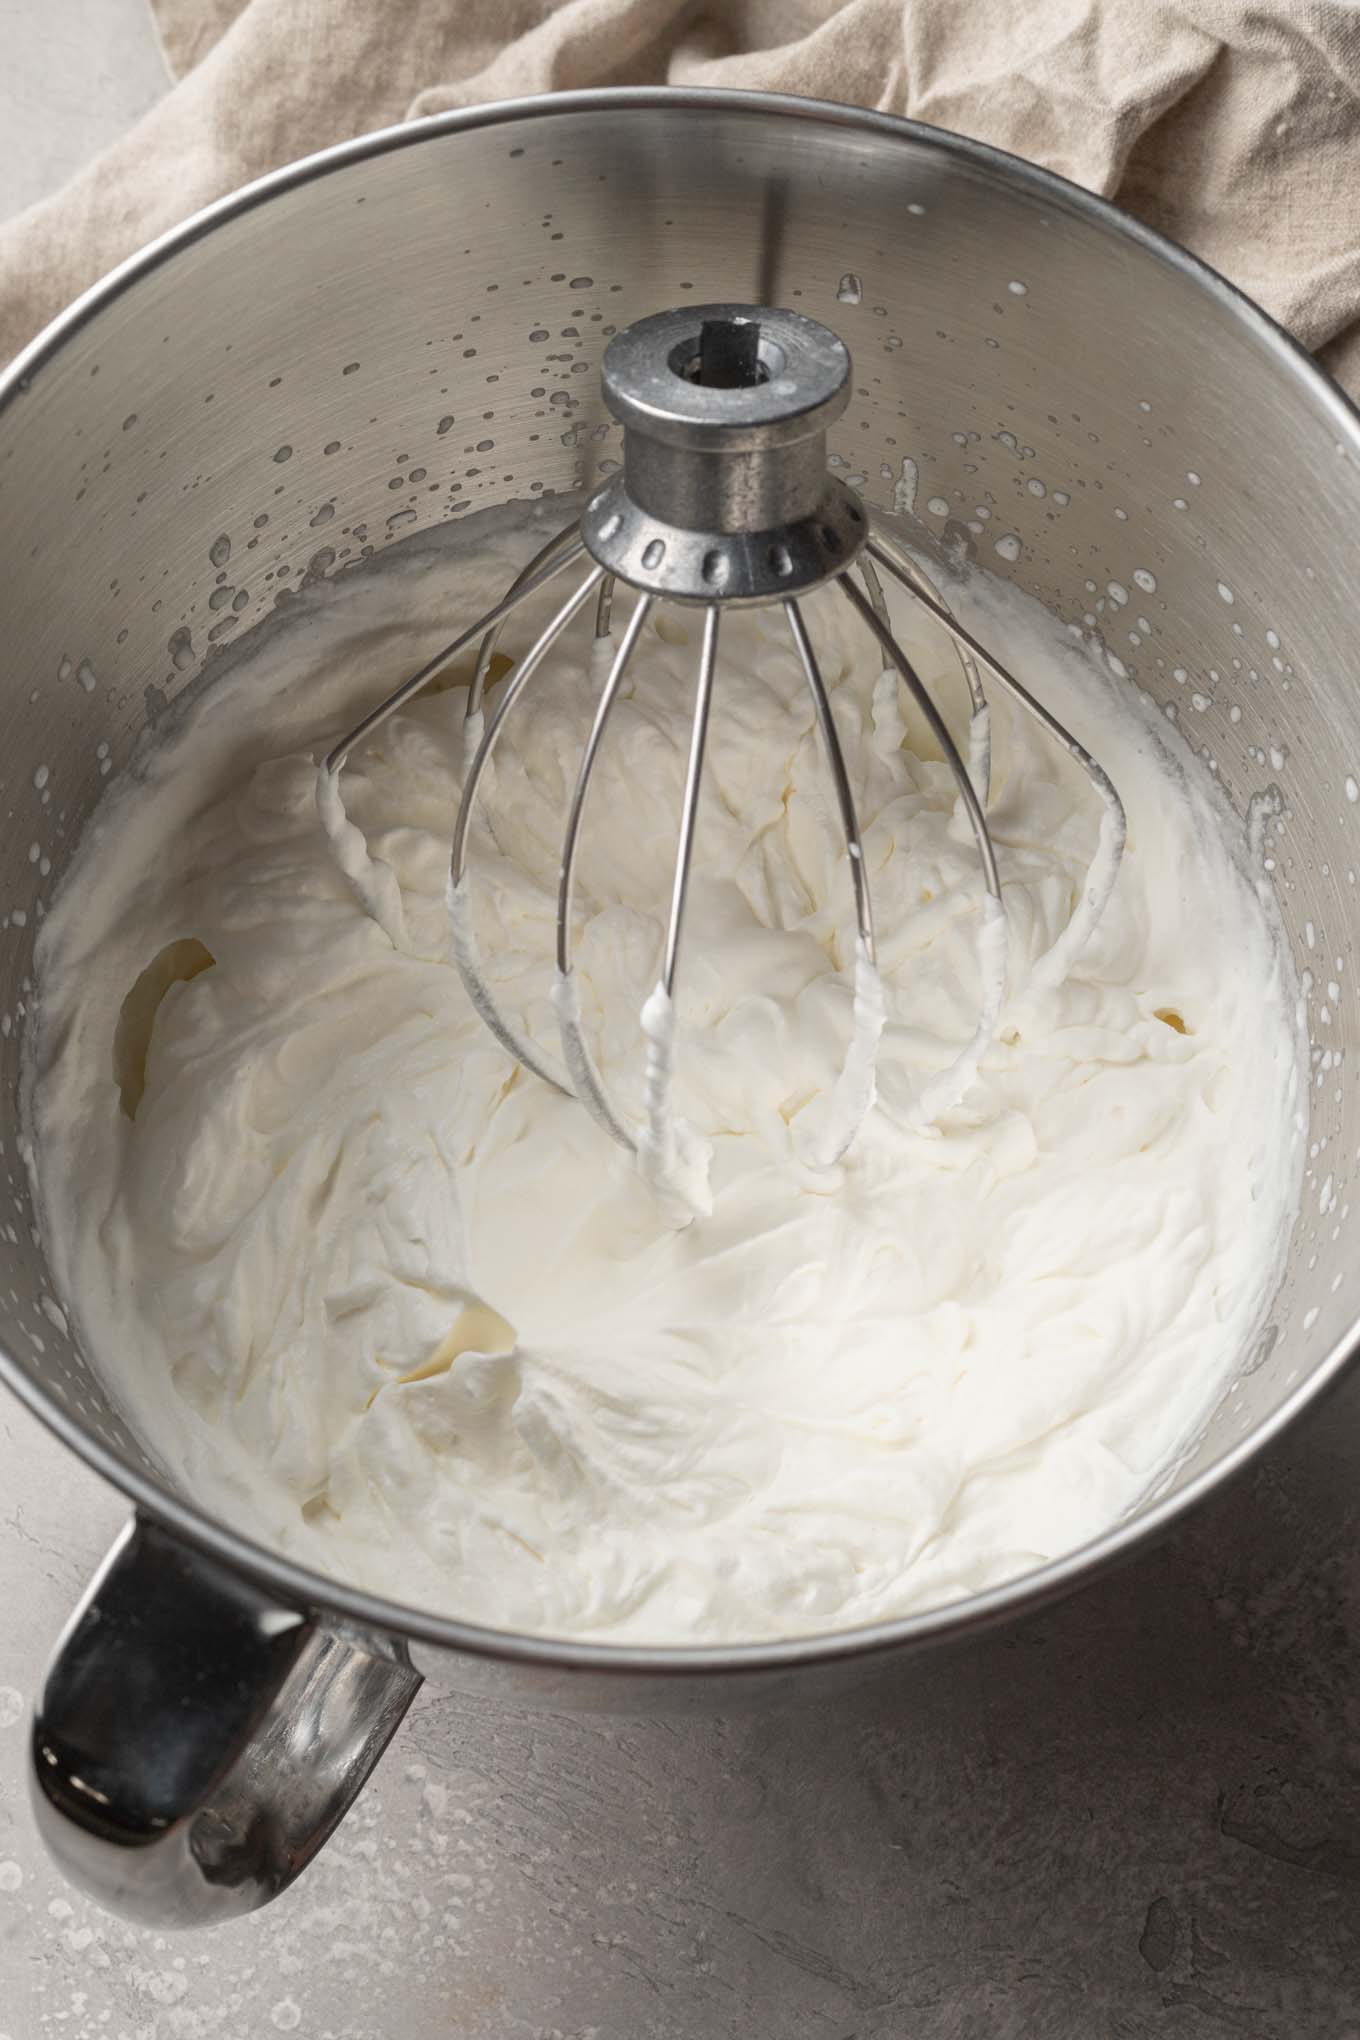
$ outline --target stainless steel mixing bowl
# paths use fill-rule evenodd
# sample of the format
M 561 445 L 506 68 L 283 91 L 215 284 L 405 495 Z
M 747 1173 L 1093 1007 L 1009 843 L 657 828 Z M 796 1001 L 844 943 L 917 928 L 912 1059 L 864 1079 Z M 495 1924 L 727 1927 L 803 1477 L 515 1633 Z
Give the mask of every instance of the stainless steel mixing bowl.
M 361 1785 L 423 1677 L 551 1706 L 719 1705 L 865 1677 L 868 1666 L 1032 1609 L 1165 1528 L 1264 1447 L 1350 1360 L 1358 1318 L 1350 1178 L 1360 1146 L 1360 1089 L 1350 1072 L 1360 1032 L 1352 938 L 1360 863 L 1360 666 L 1350 573 L 1360 513 L 1360 423 L 1342 395 L 1277 328 L 1215 276 L 1094 198 L 997 152 L 861 111 L 757 96 L 624 91 L 489 107 L 372 136 L 297 165 L 214 207 L 118 271 L 42 335 L 0 386 L 0 563 L 5 631 L 0 997 L 8 1210 L 0 1230 L 0 1369 L 13 1392 L 135 1504 L 135 1518 L 61 1642 L 34 1724 L 36 1803 L 55 1854 L 106 1902 L 152 1919 L 206 1920 L 260 1904 L 304 1865 Z M 617 451 L 598 396 L 598 357 L 616 326 L 689 297 L 792 305 L 838 329 L 855 355 L 854 402 L 830 441 L 842 473 L 885 509 L 914 502 L 924 532 L 1104 632 L 1110 655 L 1179 722 L 1257 836 L 1305 978 L 1314 1048 L 1310 1178 L 1274 1320 L 1239 1382 L 1166 1490 L 1090 1547 L 973 1601 L 865 1631 L 741 1649 L 640 1649 L 553 1643 L 444 1621 L 298 1570 L 205 1513 L 155 1468 L 61 1324 L 33 1221 L 18 1110 L 35 929 L 83 822 L 144 728 L 299 583 L 464 511 L 588 482 Z

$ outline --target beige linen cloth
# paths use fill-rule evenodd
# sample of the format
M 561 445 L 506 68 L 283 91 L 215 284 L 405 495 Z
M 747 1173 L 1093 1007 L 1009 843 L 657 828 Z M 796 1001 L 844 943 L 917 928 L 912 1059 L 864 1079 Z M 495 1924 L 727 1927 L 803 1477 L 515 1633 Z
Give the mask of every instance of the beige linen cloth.
M 228 190 L 306 153 L 372 128 L 496 98 L 591 86 L 651 83 L 756 88 L 842 100 L 910 116 L 1015 151 L 1107 196 L 1197 252 L 1252 294 L 1360 394 L 1360 0 L 842 0 L 150 0 L 175 87 L 152 112 L 61 192 L 0 228 L 0 361 L 10 356 L 69 300 L 125 255 Z

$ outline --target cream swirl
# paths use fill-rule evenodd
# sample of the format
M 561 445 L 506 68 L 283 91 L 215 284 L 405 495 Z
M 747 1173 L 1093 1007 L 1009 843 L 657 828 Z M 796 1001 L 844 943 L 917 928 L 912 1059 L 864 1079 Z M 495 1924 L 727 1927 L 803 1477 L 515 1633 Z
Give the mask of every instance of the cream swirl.
M 743 1640 L 858 1624 L 976 1591 L 1084 1542 L 1138 1499 L 1221 1394 L 1273 1286 L 1298 1174 L 1297 1049 L 1282 951 L 1199 767 L 1038 608 L 980 580 L 957 596 L 967 620 L 1103 761 L 1127 803 L 1130 839 L 1109 911 L 1059 983 L 1030 975 L 1067 926 L 1098 840 L 1098 808 L 1083 777 L 1001 698 L 991 704 L 992 808 L 1009 928 L 1007 1003 L 933 1125 L 932 1085 L 960 1064 L 984 1006 L 982 878 L 948 772 L 857 626 L 828 599 L 809 607 L 862 818 L 886 1010 L 874 1110 L 837 1168 L 809 1167 L 854 1027 L 854 919 L 844 846 L 800 666 L 778 615 L 740 612 L 725 622 L 673 1043 L 678 1106 L 710 1151 L 711 1213 L 679 1232 L 586 1112 L 515 1069 L 488 1035 L 450 964 L 447 847 L 466 758 L 459 690 L 419 698 L 351 760 L 344 797 L 382 890 L 379 927 L 332 863 L 315 807 L 316 760 L 352 717 L 506 580 L 534 541 L 502 523 L 469 552 L 427 542 L 305 593 L 98 819 L 43 933 L 35 1120 L 41 1193 L 62 1293 L 142 1435 L 193 1491 L 278 1548 L 391 1595 L 493 1625 L 614 1640 Z M 657 975 L 699 623 L 663 608 L 648 622 L 602 755 L 577 880 L 577 983 L 584 1034 L 612 1090 L 640 1117 L 646 1060 L 637 1014 Z M 590 629 L 583 623 L 504 734 L 473 840 L 469 890 L 481 959 L 516 1022 L 556 1058 L 552 927 L 563 816 L 592 705 Z M 121 1002 L 152 959 L 190 938 L 203 948 L 159 1000 L 133 1119 L 110 1073 Z M 967 698 L 938 628 L 902 607 L 897 626 L 962 736 Z

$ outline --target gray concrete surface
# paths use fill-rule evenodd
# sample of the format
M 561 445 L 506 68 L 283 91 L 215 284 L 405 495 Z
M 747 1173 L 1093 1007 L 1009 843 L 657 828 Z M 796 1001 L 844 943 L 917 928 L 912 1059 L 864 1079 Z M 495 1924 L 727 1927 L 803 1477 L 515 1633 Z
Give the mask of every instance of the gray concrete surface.
M 516 1716 L 431 1693 L 421 1699 L 359 1809 L 315 1868 L 269 1912 L 206 1937 L 160 1937 L 113 1922 L 64 1886 L 44 1860 L 25 1801 L 26 1715 L 54 1635 L 122 1516 L 121 1505 L 9 1401 L 0 1402 L 0 2040 L 261 2040 L 277 2031 L 323 2040 L 1073 2040 L 1360 2040 L 1360 1386 L 1344 1391 L 1264 1467 L 1169 1545 L 1030 1625 L 837 1706 L 695 1723 Z M 0 208 L 37 196 L 148 102 L 157 62 L 139 0 L 0 0 Z

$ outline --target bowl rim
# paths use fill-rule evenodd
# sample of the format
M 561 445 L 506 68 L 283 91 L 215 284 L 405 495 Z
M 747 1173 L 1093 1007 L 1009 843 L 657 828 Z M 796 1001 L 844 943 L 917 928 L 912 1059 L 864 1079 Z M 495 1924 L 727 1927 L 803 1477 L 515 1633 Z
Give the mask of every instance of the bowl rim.
M 600 1642 L 503 1630 L 443 1616 L 355 1587 L 279 1555 L 121 1457 L 0 1344 L 0 1380 L 65 1445 L 148 1516 L 197 1551 L 276 1593 L 281 1601 L 381 1634 L 468 1657 L 559 1672 L 661 1677 L 762 1674 L 962 1640 L 1060 1599 L 1153 1543 L 1231 1481 L 1343 1379 L 1360 1351 L 1360 1318 L 1277 1407 L 1194 1479 L 1076 1549 L 1030 1572 L 962 1600 L 873 1624 L 748 1643 L 660 1645 Z M 1207 263 L 1080 186 L 1005 150 L 914 121 L 837 102 L 752 91 L 652 86 L 581 90 L 494 102 L 381 129 L 328 147 L 259 178 L 203 208 L 120 263 L 57 316 L 0 374 L 0 417 L 72 338 L 138 282 L 216 228 L 284 194 L 353 164 L 449 135 L 621 109 L 738 113 L 757 119 L 788 120 L 910 144 L 984 171 L 1082 216 L 1198 286 L 1230 314 L 1287 375 L 1304 386 L 1360 463 L 1360 411 L 1294 337 Z

